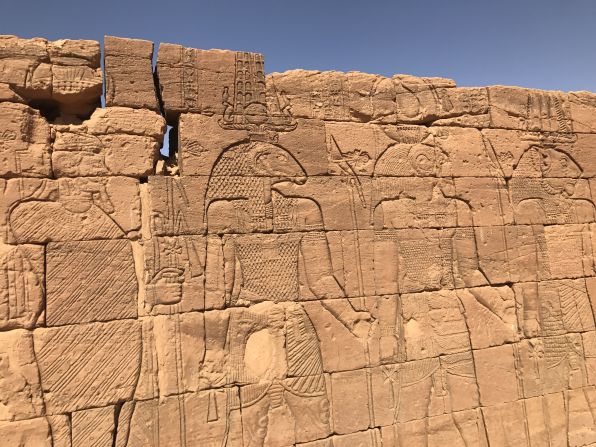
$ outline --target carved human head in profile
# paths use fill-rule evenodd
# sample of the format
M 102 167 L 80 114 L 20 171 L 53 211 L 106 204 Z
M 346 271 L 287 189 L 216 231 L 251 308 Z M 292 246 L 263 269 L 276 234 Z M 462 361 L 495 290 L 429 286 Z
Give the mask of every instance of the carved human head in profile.
M 260 194 L 262 192 L 252 190 L 262 184 L 261 180 L 266 179 L 270 185 L 287 181 L 297 184 L 304 184 L 307 178 L 306 173 L 297 160 L 285 149 L 278 145 L 261 141 L 252 141 L 233 146 L 225 150 L 216 162 L 211 172 L 207 193 L 207 200 L 211 201 L 219 199 L 248 198 L 252 197 L 254 193 Z
M 380 156 L 375 165 L 374 172 L 374 176 L 423 177 L 437 177 L 441 176 L 442 167 L 448 159 L 448 154 L 435 144 L 435 139 L 431 136 L 429 136 L 422 141 L 414 144 L 403 144 L 399 143 L 391 146 Z
M 514 188 L 514 201 L 520 201 L 520 194 L 525 198 L 529 191 L 524 195 L 524 191 L 517 191 L 519 184 L 523 183 L 527 190 L 533 179 L 535 183 L 541 185 L 539 191 L 534 190 L 537 186 L 530 188 L 533 194 L 541 197 L 541 192 L 549 196 L 558 195 L 569 197 L 574 194 L 576 185 L 583 172 L 581 168 L 566 151 L 553 145 L 533 145 L 523 153 L 515 167 L 512 174 L 513 179 L 512 184 Z

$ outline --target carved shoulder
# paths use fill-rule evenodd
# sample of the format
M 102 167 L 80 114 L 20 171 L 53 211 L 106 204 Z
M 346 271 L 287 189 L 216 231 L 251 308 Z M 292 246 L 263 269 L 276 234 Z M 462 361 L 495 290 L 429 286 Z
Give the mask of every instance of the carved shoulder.
M 237 226 L 236 210 L 232 201 L 224 200 L 218 200 L 209 204 L 207 212 L 207 228 L 209 232 L 223 233 L 233 231 Z
M 468 203 L 460 199 L 454 199 L 455 201 L 457 213 L 457 225 L 460 226 L 470 227 L 473 226 L 473 214 L 471 209 Z
M 596 221 L 596 209 L 594 205 L 591 201 L 584 199 L 578 199 L 574 201 L 575 210 L 578 222 L 579 223 L 590 223 Z
M 545 223 L 546 217 L 544 214 L 544 211 L 537 199 L 527 199 L 522 201 L 516 206 L 515 211 L 515 218 L 517 224 L 538 224 Z
M 296 210 L 299 217 L 300 215 L 300 222 L 303 222 L 305 230 L 324 229 L 324 223 L 321 208 L 317 202 L 308 198 L 296 198 Z

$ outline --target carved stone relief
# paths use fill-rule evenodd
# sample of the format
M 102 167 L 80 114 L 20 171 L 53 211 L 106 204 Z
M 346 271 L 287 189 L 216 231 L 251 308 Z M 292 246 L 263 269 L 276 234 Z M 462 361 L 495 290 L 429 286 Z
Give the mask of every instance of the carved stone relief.
M 159 45 L 156 73 L 151 68 L 151 41 L 105 37 L 106 108 L 96 108 L 99 60 L 98 43 L 0 37 L 0 435 L 7 445 L 60 447 L 211 446 L 225 447 L 584 446 L 596 444 L 596 161 L 596 102 L 592 93 L 547 92 L 509 87 L 459 88 L 449 79 L 296 70 L 266 75 L 262 54 Z M 173 127 L 169 160 L 159 159 L 167 121 Z

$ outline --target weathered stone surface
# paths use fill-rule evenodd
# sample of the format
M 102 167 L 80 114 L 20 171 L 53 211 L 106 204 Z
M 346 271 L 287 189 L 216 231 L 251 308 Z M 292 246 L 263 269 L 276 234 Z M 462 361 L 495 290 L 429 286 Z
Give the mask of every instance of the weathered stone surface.
M 84 123 L 89 133 L 96 134 L 120 133 L 133 135 L 144 136 L 156 139 L 162 139 L 165 128 L 165 124 L 163 118 L 152 111 L 132 109 L 127 107 L 108 107 L 97 110 L 91 119 Z
M 115 108 L 98 109 L 89 119 L 80 125 L 54 126 L 55 139 L 53 144 L 52 163 L 54 175 L 58 177 L 69 177 L 115 175 L 121 175 L 135 177 L 145 177 L 153 172 L 165 130 L 165 122 L 159 115 L 147 110 L 136 110 L 128 108 Z
M 366 123 L 325 121 L 318 119 L 294 119 L 294 129 L 290 132 L 280 132 L 276 141 L 245 143 L 250 132 L 237 126 L 229 128 L 222 124 L 218 116 L 206 116 L 199 114 L 183 114 L 180 118 L 180 166 L 182 175 L 197 176 L 247 175 L 260 176 L 273 176 L 273 171 L 285 172 L 288 160 L 298 165 L 303 172 L 310 176 L 334 175 L 357 180 L 367 177 L 485 177 L 498 178 L 504 176 L 494 149 L 478 129 L 453 127 L 429 127 L 414 125 L 385 125 Z M 234 146 L 237 150 L 244 148 L 256 157 L 259 148 L 262 152 L 266 147 L 286 150 L 291 155 L 284 166 L 280 157 L 274 164 L 271 158 L 267 167 L 263 166 L 266 159 L 256 159 L 253 167 L 246 166 L 241 170 L 232 164 L 228 168 L 236 167 L 236 172 L 227 174 L 214 170 L 225 149 L 230 151 Z M 436 166 L 421 166 L 421 155 L 433 161 Z
M 490 113 L 491 127 L 533 131 L 556 132 L 572 132 L 573 129 L 566 96 L 563 92 L 546 92 L 514 87 L 493 86 L 488 88 L 490 99 Z
M 336 121 L 371 122 L 402 124 L 430 124 L 438 126 L 455 126 L 485 128 L 497 128 L 549 132 L 570 132 L 591 133 L 595 128 L 596 108 L 592 92 L 547 92 L 516 87 L 494 86 L 486 88 L 456 88 L 454 80 L 438 78 L 423 78 L 406 75 L 396 75 L 391 78 L 354 72 L 347 73 L 292 70 L 282 73 L 273 73 L 267 76 L 268 94 L 291 109 L 295 117 Z
M 441 78 L 422 78 L 406 75 L 396 75 L 391 78 L 356 72 L 343 73 L 300 70 L 293 70 L 282 73 L 273 73 L 267 76 L 268 95 L 290 109 L 295 116 L 301 118 L 340 121 L 419 124 L 448 119 L 456 125 L 478 126 L 487 121 L 488 101 L 486 90 L 479 88 L 462 88 L 456 89 L 454 81 Z
M 331 381 L 333 416 L 333 424 L 334 432 L 341 434 L 350 433 L 367 429 L 370 423 L 370 412 L 367 385 L 367 371 L 364 369 L 337 373 L 331 374 Z
M 111 36 L 104 36 L 104 62 L 106 77 L 106 105 L 148 109 L 158 111 L 159 107 L 156 95 L 152 64 L 153 42 L 137 39 L 130 39 Z
M 33 338 L 31 332 L 21 329 L 0 333 L 0 395 L 2 399 L 0 403 L 0 421 L 9 421 L 29 419 L 43 415 L 44 409 L 44 402 L 41 391 L 38 367 L 33 349 Z
M 94 407 L 99 407 L 131 399 L 138 376 L 141 359 L 141 324 L 133 320 L 124 320 L 105 323 L 93 323 L 35 330 L 35 355 L 39 368 L 42 389 L 48 415 Z
M 50 127 L 44 118 L 35 110 L 25 105 L 14 103 L 0 103 L 0 151 L 0 177 L 47 177 L 51 176 L 50 153 Z
M 488 146 L 493 152 L 497 161 L 497 172 L 505 177 L 542 178 L 542 182 L 551 181 L 558 178 L 569 178 L 570 195 L 581 193 L 582 178 L 593 178 L 596 174 L 596 165 L 592 155 L 596 144 L 596 138 L 594 134 L 543 134 L 535 132 L 518 131 L 499 129 L 483 129 L 482 133 Z M 539 163 L 543 158 L 546 163 Z
M 198 367 L 202 365 L 205 353 L 204 315 L 194 311 L 186 314 L 164 315 L 143 319 L 142 323 L 143 341 L 143 349 L 141 371 L 135 394 L 136 399 L 149 399 L 197 391 L 199 387 Z
M 132 249 L 128 240 L 99 240 L 98 241 L 54 242 L 47 245 L 46 263 L 47 267 L 46 278 L 46 325 L 53 326 L 130 318 L 137 317 L 137 293 L 138 289 Z
M 209 116 L 196 113 L 183 113 L 179 119 L 179 139 L 180 143 L 179 156 L 179 166 L 183 175 L 196 175 L 208 176 L 214 164 L 221 153 L 228 145 L 245 140 L 248 132 L 242 130 L 234 131 L 225 131 L 218 123 L 219 115 Z
M 513 402 L 519 398 L 515 364 L 514 349 L 511 344 L 474 351 L 474 362 L 477 374 L 481 405 L 492 406 L 508 402 Z
M 6 241 L 12 243 L 43 243 L 51 241 L 86 240 L 131 237 L 135 236 L 141 225 L 140 201 L 137 180 L 123 177 L 90 178 L 63 178 L 58 180 L 14 179 L 6 181 L 1 198 L 3 211 L 1 223 L 4 228 Z
M 44 299 L 44 284 L 45 264 L 43 247 L 32 245 L 22 245 L 14 246 L 1 244 L 0 249 L 0 330 L 19 328 L 25 328 L 30 329 L 43 319 L 42 315 Z
M 596 94 L 592 92 L 582 91 L 577 92 L 570 92 L 568 97 L 569 103 L 570 114 L 573 120 L 575 132 L 592 133 L 596 130 Z
M 144 256 L 144 292 L 143 313 L 149 315 L 178 313 L 205 309 L 204 292 L 205 270 L 205 238 L 201 236 L 177 236 L 173 237 L 156 237 L 143 243 Z
M 596 101 L 590 92 L 550 92 L 514 87 L 459 88 L 449 79 L 296 70 L 265 76 L 263 57 L 256 53 L 192 49 L 170 44 L 160 45 L 154 85 L 151 41 L 105 37 L 106 108 L 97 109 L 98 43 L 0 37 L 0 345 L 0 435 L 9 445 L 66 447 L 81 446 L 395 447 L 400 446 L 596 446 L 596 132 Z M 171 125 L 169 158 L 157 160 L 167 121 Z
M 382 122 L 395 122 L 396 116 L 395 87 L 391 79 L 380 76 L 355 72 L 344 73 L 336 72 L 325 72 L 301 70 L 294 70 L 283 73 L 273 73 L 267 76 L 267 84 L 268 92 L 271 97 L 277 97 L 279 102 L 287 103 L 295 117 L 311 119 L 319 119 L 335 121 Z
M 91 445 L 104 446 L 108 446 L 112 444 L 115 427 L 114 412 L 114 406 L 76 411 L 72 413 L 71 419 L 72 431 L 72 447 L 82 447 Z
M 237 388 L 225 388 L 218 390 L 187 394 L 159 399 L 138 401 L 133 407 L 124 407 L 120 414 L 116 446 L 141 447 L 149 446 L 156 447 L 164 445 L 178 447 L 193 445 L 209 446 L 226 445 L 232 447 L 240 447 L 251 444 L 243 443 L 242 424 L 238 392 Z M 173 424 L 173 420 L 179 422 Z
M 50 425 L 52 436 L 52 447 L 72 447 L 71 438 L 72 435 L 71 430 L 71 421 L 68 415 L 51 415 L 46 417 Z
M 225 50 L 203 50 L 183 47 L 179 45 L 163 43 L 159 47 L 157 61 L 157 71 L 164 110 L 169 121 L 174 120 L 181 113 L 189 112 L 207 114 L 205 115 L 221 114 L 224 109 L 224 87 L 233 85 L 237 66 L 240 73 L 244 66 L 244 61 L 237 58 L 237 53 Z M 262 56 L 254 53 L 239 53 L 260 62 L 259 70 L 263 93 L 265 88 L 265 82 Z
M 56 103 L 63 114 L 87 115 L 98 105 L 102 89 L 102 81 L 100 65 L 100 42 L 81 40 L 58 40 L 53 42 L 38 38 L 30 39 L 21 39 L 15 36 L 0 36 L 0 83 L 4 84 L 26 101 L 48 101 Z
M 50 426 L 45 418 L 37 418 L 14 422 L 0 422 L 0 435 L 2 438 L 2 442 L 9 446 L 36 447 L 47 447 L 62 446 L 58 443 L 53 443 L 52 432 Z
M 180 177 L 150 176 L 146 188 L 142 191 L 144 202 L 143 211 L 145 224 L 143 229 L 147 231 L 144 237 L 175 235 L 196 235 L 205 233 L 205 213 L 204 204 L 209 178 L 205 176 L 199 177 Z

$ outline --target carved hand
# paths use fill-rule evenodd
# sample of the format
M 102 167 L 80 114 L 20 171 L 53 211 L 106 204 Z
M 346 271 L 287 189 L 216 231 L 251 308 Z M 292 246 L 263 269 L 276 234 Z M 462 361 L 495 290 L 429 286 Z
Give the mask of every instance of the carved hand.
M 380 336 L 379 344 L 381 360 L 386 363 L 396 361 L 398 340 L 396 336 L 390 335 Z
M 152 282 L 148 287 L 148 292 L 152 294 L 153 303 L 158 304 L 164 304 L 169 305 L 179 303 L 182 298 L 182 293 L 183 273 L 177 269 L 164 269 L 158 273 Z
M 526 317 L 523 322 L 523 326 L 524 334 L 528 337 L 536 337 L 540 335 L 540 323 L 536 317 Z
M 355 311 L 348 319 L 348 326 L 351 332 L 359 338 L 365 338 L 369 336 L 372 322 L 371 323 L 372 318 L 369 312 L 359 312 Z

